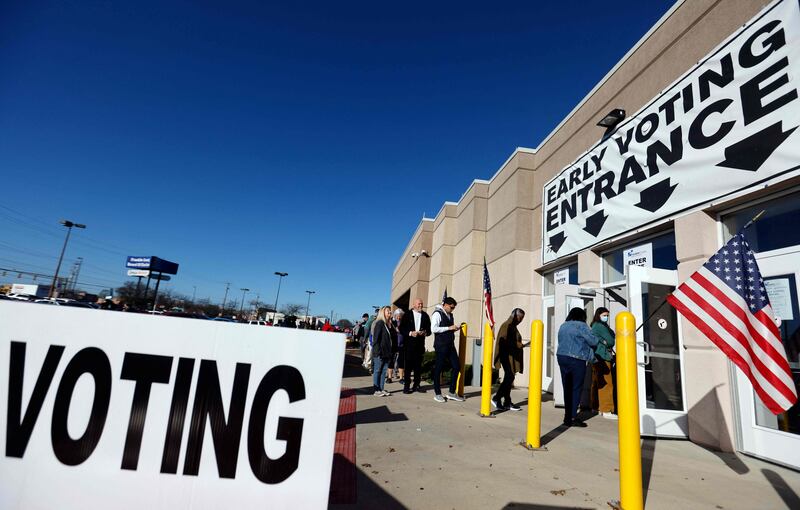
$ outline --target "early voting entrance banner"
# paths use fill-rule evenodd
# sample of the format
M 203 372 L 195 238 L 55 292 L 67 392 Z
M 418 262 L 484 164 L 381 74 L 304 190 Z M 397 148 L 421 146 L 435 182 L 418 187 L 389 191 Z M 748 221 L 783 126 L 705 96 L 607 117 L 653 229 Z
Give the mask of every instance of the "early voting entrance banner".
M 191 319 L 41 305 L 0 301 L 0 437 L 4 441 L 0 467 L 0 509 L 106 508 L 147 509 L 286 508 L 327 508 L 345 343 L 342 335 Z
M 638 113 L 622 122 L 614 133 L 591 149 L 544 186 L 543 259 L 545 263 L 576 252 L 609 238 L 688 209 L 743 190 L 785 179 L 797 174 L 800 167 L 800 100 L 798 94 L 800 67 L 800 13 L 797 0 L 782 0 L 770 5 Z

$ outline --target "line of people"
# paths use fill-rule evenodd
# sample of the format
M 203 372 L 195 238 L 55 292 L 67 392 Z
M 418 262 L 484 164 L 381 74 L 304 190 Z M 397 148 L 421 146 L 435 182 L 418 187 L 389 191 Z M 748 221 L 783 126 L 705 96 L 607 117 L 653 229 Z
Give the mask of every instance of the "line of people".
M 443 403 L 449 400 L 460 402 L 465 400 L 456 393 L 457 378 L 460 371 L 460 362 L 455 344 L 455 336 L 460 327 L 452 316 L 458 302 L 450 296 L 435 308 L 431 318 L 425 311 L 423 301 L 419 298 L 414 301 L 411 310 L 407 313 L 399 309 L 393 313 L 390 306 L 381 307 L 374 316 L 365 315 L 356 327 L 354 336 L 359 340 L 364 366 L 372 370 L 375 396 L 390 396 L 384 384 L 392 381 L 396 371 L 404 383 L 403 394 L 423 391 L 420 386 L 422 361 L 425 350 L 425 339 L 434 334 L 434 348 L 436 355 L 433 375 L 434 401 Z M 447 361 L 451 368 L 449 391 L 443 395 L 439 378 Z
M 436 306 L 431 318 L 424 310 L 422 299 L 416 299 L 409 313 L 385 305 L 372 317 L 365 313 L 355 330 L 355 336 L 360 342 L 364 366 L 372 371 L 375 396 L 390 396 L 384 384 L 393 381 L 395 372 L 404 385 L 403 394 L 420 392 L 421 370 L 426 338 L 433 334 L 436 357 L 433 373 L 434 401 L 443 403 L 449 400 L 464 401 L 456 392 L 457 376 L 460 371 L 460 362 L 455 344 L 456 332 L 459 328 L 452 315 L 458 303 L 452 297 L 446 297 L 442 304 Z M 577 417 L 583 391 L 587 368 L 592 371 L 591 408 L 605 418 L 616 419 L 613 371 L 614 332 L 608 324 L 609 310 L 603 307 L 597 308 L 590 326 L 586 323 L 587 315 L 583 308 L 576 307 L 571 310 L 558 332 L 557 358 L 561 375 L 565 405 L 564 426 L 586 427 L 585 423 Z M 520 407 L 512 402 L 511 393 L 515 376 L 524 371 L 523 350 L 529 343 L 524 343 L 518 327 L 525 319 L 525 311 L 516 307 L 497 331 L 493 364 L 504 373 L 497 392 L 490 398 L 494 410 L 521 411 Z M 440 385 L 440 377 L 446 361 L 450 363 L 451 373 L 449 391 L 443 395 Z

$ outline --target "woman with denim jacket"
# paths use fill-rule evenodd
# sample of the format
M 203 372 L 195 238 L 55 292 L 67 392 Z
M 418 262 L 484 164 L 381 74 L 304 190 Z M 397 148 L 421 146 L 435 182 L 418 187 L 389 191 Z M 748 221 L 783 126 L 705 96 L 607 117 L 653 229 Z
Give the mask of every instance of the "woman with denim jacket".
M 558 338 L 557 358 L 561 374 L 565 405 L 564 426 L 586 427 L 585 423 L 576 417 L 577 412 L 581 397 L 587 364 L 594 359 L 594 348 L 599 341 L 586 323 L 587 316 L 584 309 L 577 307 L 571 309 L 565 321 L 558 330 Z
M 614 389 L 612 373 L 612 349 L 615 344 L 615 336 L 609 325 L 609 309 L 600 306 L 595 312 L 591 325 L 591 329 L 599 341 L 595 349 L 596 359 L 593 365 L 592 384 L 592 395 L 597 395 L 597 407 L 602 417 L 609 419 L 617 419 L 614 409 Z

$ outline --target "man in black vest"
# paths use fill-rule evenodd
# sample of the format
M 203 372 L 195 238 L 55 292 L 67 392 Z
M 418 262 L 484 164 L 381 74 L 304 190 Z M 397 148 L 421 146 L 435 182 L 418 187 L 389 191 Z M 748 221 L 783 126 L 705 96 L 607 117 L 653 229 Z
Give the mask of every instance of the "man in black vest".
M 455 323 L 452 313 L 457 304 L 455 299 L 447 296 L 441 305 L 437 305 L 432 315 L 431 329 L 434 334 L 434 347 L 436 354 L 436 359 L 433 377 L 435 394 L 434 400 L 443 403 L 447 400 L 464 401 L 464 399 L 456 394 L 457 375 L 460 371 L 460 361 L 454 344 L 455 332 L 460 328 Z M 451 366 L 451 380 L 448 394 L 442 397 L 440 386 L 440 376 L 445 360 L 448 360 Z
M 404 388 L 403 393 L 409 394 L 415 391 L 420 391 L 421 369 L 422 360 L 425 349 L 425 338 L 431 335 L 431 319 L 423 309 L 423 299 L 416 298 L 412 308 L 408 313 L 404 314 L 400 324 L 400 333 L 403 337 L 403 348 L 405 352 Z M 414 385 L 410 389 L 411 375 L 412 370 L 414 374 Z

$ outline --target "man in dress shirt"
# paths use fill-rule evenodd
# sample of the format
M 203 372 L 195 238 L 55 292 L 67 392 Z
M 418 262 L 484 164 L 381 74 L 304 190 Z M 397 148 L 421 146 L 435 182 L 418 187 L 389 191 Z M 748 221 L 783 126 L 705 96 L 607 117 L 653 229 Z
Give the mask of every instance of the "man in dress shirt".
M 407 313 L 403 315 L 400 326 L 400 332 L 403 336 L 405 353 L 404 388 L 403 392 L 407 394 L 420 390 L 421 370 L 422 359 L 425 351 L 425 337 L 432 335 L 430 318 L 423 308 L 423 300 L 418 298 L 413 301 L 412 309 Z M 414 375 L 414 385 L 410 388 L 411 376 L 412 371 Z

